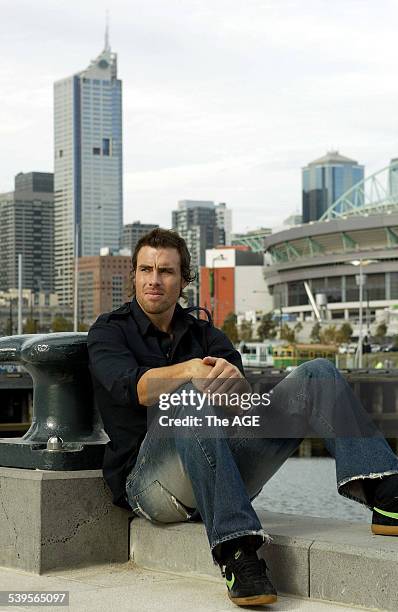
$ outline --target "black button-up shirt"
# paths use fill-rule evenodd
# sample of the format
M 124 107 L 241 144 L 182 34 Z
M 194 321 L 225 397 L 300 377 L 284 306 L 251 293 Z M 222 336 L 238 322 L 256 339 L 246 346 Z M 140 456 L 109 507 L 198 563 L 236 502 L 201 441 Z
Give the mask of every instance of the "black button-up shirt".
M 103 468 L 104 477 L 112 492 L 114 503 L 123 507 L 127 507 L 125 492 L 126 477 L 134 466 L 140 445 L 147 431 L 147 408 L 139 404 L 137 392 L 137 385 L 141 376 L 150 369 L 180 363 L 196 357 L 202 358 L 208 355 L 224 358 L 244 372 L 240 355 L 225 334 L 207 321 L 196 319 L 177 303 L 172 322 L 173 337 L 172 342 L 169 335 L 156 328 L 140 307 L 137 301 L 134 299 L 115 311 L 100 315 L 89 331 L 88 338 L 89 365 L 92 377 L 96 402 L 102 418 L 105 430 L 110 439 L 105 449 Z

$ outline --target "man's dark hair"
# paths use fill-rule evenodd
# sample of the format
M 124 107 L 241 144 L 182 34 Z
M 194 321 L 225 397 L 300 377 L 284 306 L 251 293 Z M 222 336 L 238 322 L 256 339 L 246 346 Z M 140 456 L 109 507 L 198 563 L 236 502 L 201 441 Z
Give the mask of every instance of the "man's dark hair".
M 181 273 L 183 280 L 189 283 L 195 280 L 196 275 L 192 272 L 191 265 L 191 257 L 185 241 L 177 232 L 160 228 L 155 228 L 140 238 L 136 245 L 132 258 L 132 269 L 133 277 L 137 267 L 138 253 L 142 247 L 147 246 L 159 249 L 162 248 L 173 248 L 177 250 L 180 256 Z M 135 286 L 133 280 L 130 294 L 135 295 Z M 181 291 L 180 297 L 185 297 Z

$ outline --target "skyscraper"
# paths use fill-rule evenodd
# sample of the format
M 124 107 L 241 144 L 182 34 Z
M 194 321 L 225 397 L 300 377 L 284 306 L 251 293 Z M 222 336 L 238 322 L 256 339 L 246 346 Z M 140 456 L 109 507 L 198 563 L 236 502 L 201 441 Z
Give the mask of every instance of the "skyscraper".
M 364 166 L 355 161 L 344 156 L 340 155 L 338 151 L 330 151 L 324 156 L 315 160 L 302 169 L 302 180 L 303 184 L 302 199 L 302 209 L 303 223 L 319 219 L 328 208 L 346 191 L 364 178 Z M 358 202 L 359 207 L 363 202 Z
M 0 234 L 1 238 L 0 259 L 0 291 L 6 291 L 18 287 L 18 253 L 23 255 L 23 288 L 31 290 L 37 294 L 42 291 L 50 294 L 53 290 L 53 274 L 54 208 L 53 173 L 31 172 L 29 173 L 19 173 L 15 178 L 15 192 L 0 194 Z
M 106 246 L 117 250 L 120 246 L 123 221 L 122 168 L 122 83 L 117 77 L 117 55 L 111 51 L 107 32 L 105 38 L 105 47 L 98 57 L 83 71 L 56 82 L 54 86 L 54 131 L 55 149 L 54 153 L 55 227 L 55 288 L 61 304 L 71 304 L 73 300 L 73 259 L 76 252 L 81 256 L 99 256 L 100 248 Z
M 122 246 L 123 249 L 130 249 L 132 254 L 133 253 L 137 243 L 141 237 L 148 233 L 152 230 L 160 226 L 156 224 L 144 224 L 139 221 L 135 221 L 132 223 L 124 225 L 123 229 Z
M 210 249 L 220 245 L 225 245 L 226 232 L 225 221 L 228 225 L 227 231 L 230 231 L 230 216 L 225 204 L 216 206 L 213 201 L 182 200 L 178 202 L 178 209 L 172 212 L 172 228 L 182 236 L 186 242 L 191 255 L 191 263 L 194 270 L 199 275 L 200 266 L 205 266 L 206 249 Z M 189 304 L 197 305 L 199 298 L 199 277 L 185 292 L 189 295 Z M 221 205 L 220 213 L 217 216 L 217 211 Z

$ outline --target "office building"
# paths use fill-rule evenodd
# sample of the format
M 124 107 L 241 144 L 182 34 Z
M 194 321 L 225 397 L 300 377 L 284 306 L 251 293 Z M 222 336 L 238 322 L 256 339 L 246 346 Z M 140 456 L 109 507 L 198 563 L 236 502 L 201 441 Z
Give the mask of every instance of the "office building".
M 23 288 L 37 293 L 41 292 L 52 293 L 54 284 L 54 211 L 53 174 L 42 172 L 30 172 L 16 174 L 15 181 L 15 191 L 8 193 L 0 194 L 0 234 L 1 238 L 0 261 L 0 291 L 6 291 L 18 287 L 18 255 L 22 254 L 23 259 L 22 276 Z
M 98 57 L 91 62 L 87 69 L 56 82 L 54 86 L 54 175 L 55 199 L 55 287 L 62 305 L 73 303 L 73 260 L 76 252 L 80 256 L 97 256 L 103 246 L 119 250 L 123 225 L 122 216 L 122 83 L 117 77 L 117 56 L 111 49 L 106 35 L 105 47 Z
M 78 266 L 79 272 L 79 306 L 78 321 L 91 325 L 101 313 L 114 310 L 130 299 L 131 265 L 131 257 L 117 253 L 113 254 L 110 249 L 104 248 L 99 256 L 83 257 L 79 258 Z
M 225 205 L 222 205 L 223 209 L 217 219 L 217 207 L 213 201 L 183 200 L 178 202 L 178 209 L 172 212 L 172 228 L 182 236 L 186 242 L 191 256 L 191 264 L 193 269 L 197 274 L 197 279 L 186 290 L 189 305 L 198 305 L 199 297 L 199 286 L 200 282 L 199 275 L 200 267 L 205 265 L 206 249 L 210 249 L 223 244 L 226 236 L 225 228 L 222 227 L 222 217 L 227 220 L 228 214 L 225 210 Z
M 350 188 L 364 178 L 364 166 L 359 164 L 355 161 L 344 156 L 340 155 L 338 151 L 330 151 L 324 156 L 315 160 L 302 169 L 302 211 L 303 223 L 318 220 L 330 207 L 334 202 Z M 363 197 L 358 192 L 358 201 L 354 204 L 360 207 L 363 203 Z
M 129 249 L 133 253 L 135 249 L 136 245 L 140 238 L 154 229 L 160 226 L 156 224 L 145 224 L 138 221 L 134 221 L 133 223 L 127 224 L 123 226 L 122 247 L 124 249 Z
M 219 228 L 219 243 L 227 246 L 231 246 L 232 226 L 232 210 L 228 208 L 225 203 L 220 203 L 215 206 L 217 227 Z
M 201 267 L 200 305 L 205 307 L 211 312 L 215 327 L 221 327 L 228 316 L 232 313 L 238 315 L 245 315 L 249 312 L 267 312 L 272 309 L 272 299 L 269 293 L 264 276 L 264 252 L 252 252 L 248 246 L 241 245 L 233 247 L 212 249 L 206 250 L 205 266 Z

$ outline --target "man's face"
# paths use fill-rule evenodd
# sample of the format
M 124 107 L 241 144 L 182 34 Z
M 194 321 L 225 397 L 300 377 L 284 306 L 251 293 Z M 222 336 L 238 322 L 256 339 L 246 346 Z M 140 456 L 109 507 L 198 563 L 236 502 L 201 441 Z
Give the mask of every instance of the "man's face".
M 173 248 L 156 248 L 148 246 L 144 246 L 139 250 L 137 260 L 137 267 L 135 273 L 135 287 L 136 297 L 143 310 L 149 314 L 161 314 L 166 312 L 177 303 L 181 291 L 187 284 L 182 278 L 181 273 L 180 256 L 177 250 Z

